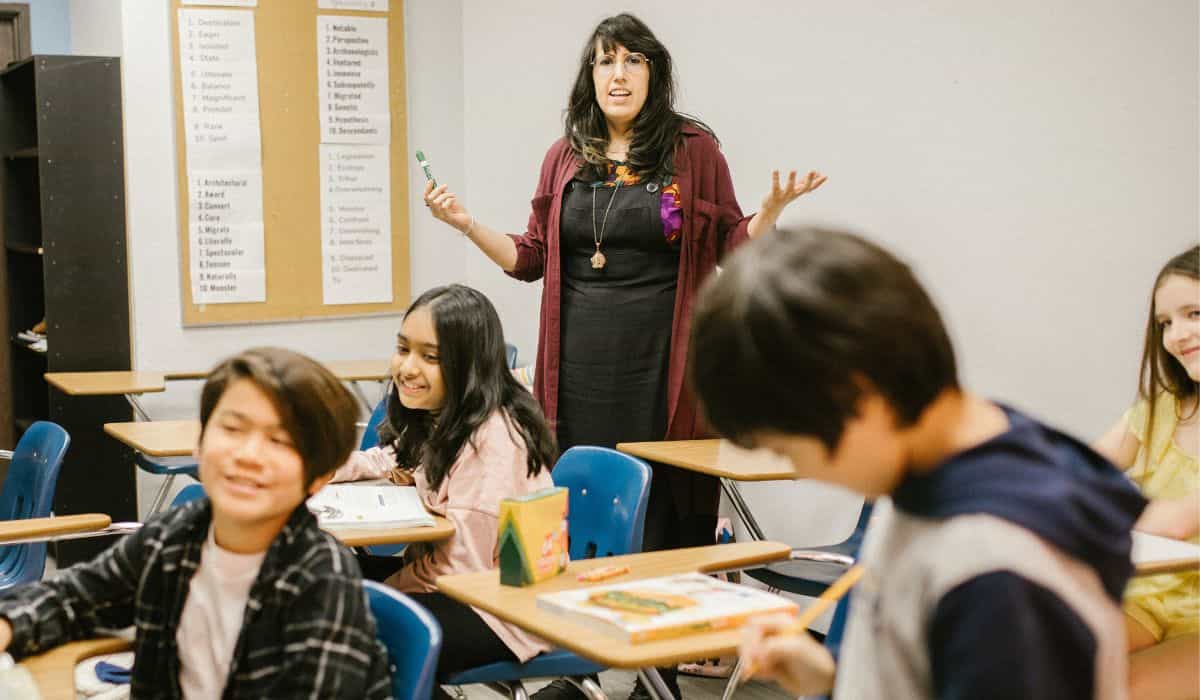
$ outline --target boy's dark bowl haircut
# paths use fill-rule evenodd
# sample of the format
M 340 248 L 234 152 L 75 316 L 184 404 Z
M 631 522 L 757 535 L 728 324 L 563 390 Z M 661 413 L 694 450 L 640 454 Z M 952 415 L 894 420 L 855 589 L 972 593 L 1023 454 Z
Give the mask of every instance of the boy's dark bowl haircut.
M 723 435 L 747 445 L 756 431 L 813 436 L 833 451 L 847 420 L 855 415 L 858 398 L 868 386 L 881 393 L 891 405 L 900 426 L 911 425 L 942 390 L 958 387 L 955 359 L 948 334 L 932 301 L 906 265 L 880 247 L 856 235 L 838 230 L 807 228 L 768 232 L 747 244 L 725 261 L 723 271 L 710 278 L 700 292 L 692 325 L 688 364 L 690 380 L 710 424 Z
M 270 400 L 303 463 L 306 489 L 315 480 L 337 469 L 347 460 L 355 444 L 358 404 L 350 392 L 332 372 L 307 356 L 283 348 L 264 347 L 247 350 L 221 362 L 209 373 L 201 393 L 201 435 L 220 399 L 231 384 L 238 379 L 246 379 L 254 383 Z

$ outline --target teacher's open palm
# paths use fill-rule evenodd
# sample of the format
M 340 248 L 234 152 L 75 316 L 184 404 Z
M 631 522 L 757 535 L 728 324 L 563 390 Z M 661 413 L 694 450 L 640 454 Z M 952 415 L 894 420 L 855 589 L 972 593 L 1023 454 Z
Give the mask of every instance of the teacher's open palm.
M 778 213 L 789 204 L 803 195 L 813 191 L 820 187 L 828 178 L 816 171 L 810 171 L 797 183 L 797 170 L 790 171 L 787 182 L 781 186 L 779 170 L 774 170 L 772 174 L 772 187 L 762 200 L 761 209 L 765 211 Z

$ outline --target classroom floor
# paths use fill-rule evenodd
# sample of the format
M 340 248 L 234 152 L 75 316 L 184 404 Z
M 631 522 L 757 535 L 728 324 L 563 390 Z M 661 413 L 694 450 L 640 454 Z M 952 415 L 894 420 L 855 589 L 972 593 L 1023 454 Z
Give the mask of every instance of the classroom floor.
M 680 674 L 679 679 L 681 689 L 685 700 L 720 700 L 724 691 L 726 680 L 691 676 Z M 630 671 L 609 670 L 600 674 L 601 687 L 611 700 L 626 700 L 634 684 L 637 675 Z M 793 698 L 777 685 L 753 681 L 737 689 L 736 696 L 739 700 L 780 700 Z M 484 686 L 465 686 L 465 697 L 469 700 L 493 700 L 502 697 Z M 544 685 L 546 681 L 526 682 L 526 689 L 531 693 Z

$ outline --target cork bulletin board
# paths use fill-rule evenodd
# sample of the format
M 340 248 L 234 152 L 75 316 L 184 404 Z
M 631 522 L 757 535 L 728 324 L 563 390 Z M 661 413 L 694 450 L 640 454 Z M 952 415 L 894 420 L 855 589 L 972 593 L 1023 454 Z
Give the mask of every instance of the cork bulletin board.
M 266 302 L 196 303 L 194 299 L 189 235 L 190 207 L 180 38 L 178 9 L 228 9 L 172 1 L 171 24 L 176 141 L 180 253 L 183 325 L 190 326 L 301 320 L 401 313 L 409 301 L 408 195 L 403 6 L 402 0 L 390 0 L 388 12 L 319 10 L 317 0 L 258 0 L 257 6 L 238 11 L 253 12 L 261 143 L 263 247 Z M 318 58 L 318 15 L 387 18 L 388 99 L 390 110 L 390 220 L 392 301 L 388 303 L 325 304 L 322 287 L 321 135 Z

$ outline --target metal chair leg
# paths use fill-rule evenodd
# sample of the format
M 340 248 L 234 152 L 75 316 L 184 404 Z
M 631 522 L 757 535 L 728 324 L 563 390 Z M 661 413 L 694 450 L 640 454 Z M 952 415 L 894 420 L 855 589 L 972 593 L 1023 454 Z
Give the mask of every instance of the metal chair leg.
M 160 486 L 153 500 L 150 508 L 148 512 L 147 517 L 157 514 L 165 501 L 167 495 L 176 476 L 175 474 L 169 474 Z
M 730 700 L 734 692 L 739 685 L 742 671 L 743 664 L 742 657 L 738 656 L 737 660 L 733 668 L 722 696 L 722 700 Z
M 608 696 L 604 692 L 597 682 L 593 680 L 590 676 L 585 676 L 578 679 L 569 676 L 568 680 L 577 688 L 590 700 L 608 700 Z
M 642 681 L 643 685 L 649 692 L 651 696 L 657 700 L 675 700 L 658 671 L 655 667 L 642 668 L 637 670 L 637 674 Z
M 513 681 L 491 682 L 485 685 L 496 693 L 509 697 L 512 700 L 529 700 L 529 696 L 523 684 L 520 680 Z

